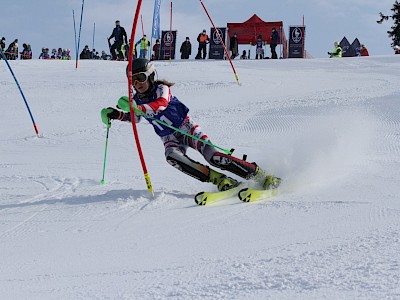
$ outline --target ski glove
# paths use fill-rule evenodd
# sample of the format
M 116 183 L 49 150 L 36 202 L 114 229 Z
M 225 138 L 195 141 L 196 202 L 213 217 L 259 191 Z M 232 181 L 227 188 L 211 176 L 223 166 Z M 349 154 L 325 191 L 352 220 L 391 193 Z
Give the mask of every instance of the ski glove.
M 124 116 L 123 112 L 122 112 L 111 107 L 106 108 L 102 109 L 101 113 L 101 117 L 104 124 L 106 124 L 108 128 L 111 127 L 110 119 L 115 119 L 122 120 L 123 116 Z

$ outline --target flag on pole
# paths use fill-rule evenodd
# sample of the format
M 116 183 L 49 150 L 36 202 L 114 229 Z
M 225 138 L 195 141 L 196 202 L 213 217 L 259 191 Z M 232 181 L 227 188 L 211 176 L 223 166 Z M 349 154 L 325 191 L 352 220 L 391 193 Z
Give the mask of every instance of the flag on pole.
M 152 32 L 152 38 L 159 39 L 160 39 L 161 36 L 160 31 L 160 10 L 161 0 L 155 0 L 154 7 L 153 19 Z

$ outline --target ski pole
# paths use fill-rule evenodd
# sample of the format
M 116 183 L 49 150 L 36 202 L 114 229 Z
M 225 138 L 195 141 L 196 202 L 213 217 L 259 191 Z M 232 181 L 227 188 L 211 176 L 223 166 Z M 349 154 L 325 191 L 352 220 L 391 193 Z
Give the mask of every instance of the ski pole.
M 209 145 L 218 149 L 229 155 L 232 154 L 233 150 L 233 149 L 228 150 L 218 146 L 206 140 L 204 140 L 191 134 L 186 132 L 167 123 L 158 119 L 154 118 L 138 109 L 135 109 L 135 112 L 147 118 L 151 119 L 156 122 L 174 130 L 185 135 L 190 137 L 203 143 Z
M 37 127 L 30 109 L 24 94 L 14 73 L 6 57 L 3 52 L 3 51 L 0 46 L 0 51 L 1 55 L 6 63 L 14 79 L 21 94 L 26 106 L 28 111 L 37 137 L 39 137 L 39 133 Z
M 109 130 L 109 128 L 111 127 L 107 126 L 106 139 L 104 155 L 103 168 L 103 173 L 102 177 L 101 184 L 104 184 L 105 182 L 104 178 L 105 178 L 106 159 L 108 146 Z
M 142 0 L 138 0 L 134 20 L 132 27 L 129 51 L 128 72 L 128 89 L 129 93 L 130 115 L 133 121 L 131 122 L 135 140 L 143 171 L 148 191 L 154 196 L 152 185 L 150 179 L 145 162 L 143 154 L 140 143 L 140 141 L 135 120 L 134 111 L 132 105 L 133 100 L 133 96 L 134 90 L 133 92 L 132 75 L 132 63 L 133 57 L 131 52 L 134 47 L 135 33 L 137 25 L 139 15 L 142 2 Z

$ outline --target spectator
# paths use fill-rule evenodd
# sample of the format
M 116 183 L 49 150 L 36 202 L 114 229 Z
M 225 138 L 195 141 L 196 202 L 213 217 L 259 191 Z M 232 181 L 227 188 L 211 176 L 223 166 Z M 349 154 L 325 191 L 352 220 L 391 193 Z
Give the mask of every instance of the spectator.
M 80 59 L 90 59 L 91 57 L 91 53 L 89 49 L 88 45 L 86 45 L 80 54 Z
M 3 52 L 5 51 L 6 44 L 6 40 L 5 37 L 2 37 L 1 41 L 0 39 L 0 47 Z
M 202 33 L 199 34 L 197 38 L 198 43 L 199 41 L 198 52 L 196 56 L 195 59 L 205 59 L 207 54 L 206 46 L 209 42 L 209 38 L 207 34 L 205 29 L 203 29 Z
M 63 58 L 63 50 L 62 48 L 58 48 L 57 52 L 56 53 L 56 59 L 62 60 Z
M 396 45 L 395 44 L 394 49 L 395 54 L 400 54 L 400 46 Z
M 258 37 L 256 41 L 256 59 L 263 59 L 264 57 L 264 51 L 263 47 L 264 43 L 262 40 L 262 36 L 260 35 L 258 35 Z
M 232 36 L 230 40 L 230 44 L 231 58 L 233 59 L 238 56 L 238 44 L 237 33 L 235 32 L 233 36 Z
M 135 47 L 138 45 L 140 45 L 140 51 L 139 58 L 146 58 L 147 56 L 147 52 L 150 45 L 150 43 L 147 39 L 146 35 L 143 35 L 143 36 L 140 40 L 136 42 Z
M 369 56 L 369 54 L 368 50 L 363 43 L 362 45 L 361 43 L 360 55 L 363 56 Z
M 340 46 L 339 42 L 335 41 L 334 43 L 334 47 L 335 47 L 333 52 L 328 52 L 328 55 L 330 55 L 330 58 L 341 58 L 342 56 L 342 48 Z
M 275 28 L 272 28 L 272 32 L 270 45 L 271 51 L 271 57 L 272 59 L 276 59 L 278 58 L 277 56 L 276 49 L 278 42 L 279 38 L 280 38 L 278 33 Z
M 96 60 L 100 60 L 101 58 L 99 52 L 94 49 L 93 48 L 92 57 L 92 58 Z
M 53 48 L 51 53 L 51 57 L 49 58 L 53 59 L 56 59 L 57 57 L 57 50 Z
M 50 59 L 49 50 L 48 48 L 42 48 L 42 51 L 39 57 L 39 59 Z
M 248 59 L 246 51 L 247 50 L 243 50 L 243 52 L 241 56 L 240 55 L 240 59 Z
M 106 53 L 103 49 L 101 56 L 101 59 L 104 60 L 111 60 L 111 56 L 107 54 Z
M 6 51 L 5 50 L 6 58 L 9 60 L 13 60 L 18 59 L 18 39 L 15 39 L 8 47 Z
M 65 60 L 71 60 L 70 51 L 70 49 L 64 49 L 63 52 L 62 59 Z
M 155 60 L 159 60 L 160 58 L 160 49 L 161 51 L 160 46 L 161 48 L 160 40 L 158 39 L 156 39 L 156 42 L 152 49 L 153 50 L 153 54 L 152 59 Z
M 118 58 L 119 60 L 123 60 L 125 59 L 121 50 L 123 43 L 128 44 L 127 40 L 127 36 L 126 32 L 124 28 L 120 26 L 120 21 L 118 20 L 115 22 L 116 26 L 113 30 L 112 34 L 111 35 L 108 39 L 110 50 L 112 56 L 112 60 L 117 60 L 117 58 L 116 49 L 118 52 Z M 110 41 L 113 37 L 115 42 L 111 45 Z
M 20 59 L 23 60 L 28 59 L 32 59 L 32 53 L 30 45 L 27 45 L 25 42 L 23 45 L 23 50 L 24 51 L 20 52 Z
M 180 48 L 181 58 L 182 59 L 189 59 L 190 54 L 191 56 L 191 52 L 192 46 L 189 37 L 186 37 L 186 39 L 182 44 Z
M 104 51 L 101 51 L 101 56 L 99 57 L 103 60 L 111 60 L 111 55 L 107 54 L 106 51 L 102 50 Z

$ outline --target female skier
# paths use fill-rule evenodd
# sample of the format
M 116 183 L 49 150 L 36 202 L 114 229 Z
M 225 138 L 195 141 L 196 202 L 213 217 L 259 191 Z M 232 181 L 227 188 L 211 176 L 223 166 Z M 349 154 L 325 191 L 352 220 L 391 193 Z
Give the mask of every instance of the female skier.
M 137 58 L 132 61 L 132 80 L 135 92 L 133 96 L 133 103 L 135 114 L 135 122 L 139 122 L 142 115 L 153 127 L 156 133 L 161 139 L 165 148 L 165 156 L 168 163 L 179 170 L 203 182 L 209 182 L 217 185 L 219 191 L 229 190 L 239 185 L 238 181 L 192 159 L 186 155 L 188 146 L 200 152 L 208 163 L 217 168 L 231 172 L 244 179 L 252 179 L 261 183 L 265 189 L 273 189 L 279 186 L 281 179 L 267 174 L 254 163 L 250 163 L 219 151 L 210 145 L 208 137 L 201 129 L 188 115 L 189 109 L 172 94 L 170 88 L 173 84 L 163 80 L 155 80 L 155 66 L 145 58 Z M 131 122 L 130 109 L 128 97 L 124 96 L 119 99 L 117 106 L 120 110 L 110 107 L 102 109 L 101 114 L 102 120 L 109 128 L 111 119 Z M 155 119 L 161 121 L 203 140 L 208 142 L 207 144 L 155 121 Z

